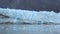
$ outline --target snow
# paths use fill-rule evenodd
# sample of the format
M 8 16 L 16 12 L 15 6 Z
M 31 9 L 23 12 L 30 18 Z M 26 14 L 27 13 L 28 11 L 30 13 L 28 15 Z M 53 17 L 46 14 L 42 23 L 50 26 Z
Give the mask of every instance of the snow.
M 33 11 L 26 10 L 16 9 L 12 9 L 6 8 L 8 9 L 0 8 L 0 14 L 3 14 L 9 16 L 13 19 L 14 19 L 18 20 L 16 21 L 21 20 L 25 22 L 34 23 L 38 23 L 40 20 L 41 22 L 40 23 L 43 22 L 41 23 L 47 22 L 60 23 L 60 13 L 56 13 L 53 11 L 48 12 L 50 11 L 39 11 L 41 12 Z M 0 20 L 1 22 L 1 17 Z M 4 19 L 3 18 L 3 20 L 4 20 Z M 15 22 L 15 21 L 14 20 L 14 22 Z

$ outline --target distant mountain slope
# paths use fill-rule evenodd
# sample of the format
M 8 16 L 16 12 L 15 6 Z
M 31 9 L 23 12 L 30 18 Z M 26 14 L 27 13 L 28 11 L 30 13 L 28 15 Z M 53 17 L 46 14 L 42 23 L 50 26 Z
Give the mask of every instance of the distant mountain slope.
M 3 8 L 9 8 L 20 9 L 33 10 L 39 11 L 40 10 L 44 10 L 42 11 L 47 10 L 49 11 L 50 9 L 50 11 L 53 10 L 56 12 L 60 12 L 60 0 L 0 0 L 0 7 Z

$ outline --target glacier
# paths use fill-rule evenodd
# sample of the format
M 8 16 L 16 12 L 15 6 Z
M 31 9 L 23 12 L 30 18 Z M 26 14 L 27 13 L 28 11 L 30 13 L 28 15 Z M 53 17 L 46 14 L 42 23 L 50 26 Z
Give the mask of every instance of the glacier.
M 0 15 L 0 23 L 10 22 L 15 23 L 23 23 L 21 22 L 30 23 L 46 23 L 44 22 L 48 23 L 52 23 L 50 22 L 55 23 L 60 23 L 60 13 L 56 13 L 53 11 L 48 12 L 50 11 L 38 11 L 40 12 L 27 10 L 15 9 L 4 8 L 0 8 L 0 14 L 1 14 L 11 17 L 9 18 L 2 18 Z

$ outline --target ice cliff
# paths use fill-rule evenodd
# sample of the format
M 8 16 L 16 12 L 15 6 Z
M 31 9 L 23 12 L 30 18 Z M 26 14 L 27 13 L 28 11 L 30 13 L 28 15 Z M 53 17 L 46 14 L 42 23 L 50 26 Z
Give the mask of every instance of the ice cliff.
M 33 11 L 26 10 L 16 9 L 12 9 L 6 8 L 8 9 L 0 8 L 0 13 L 1 14 L 6 15 L 4 16 L 9 16 L 11 18 L 2 18 L 1 15 L 0 16 L 0 23 L 6 22 L 19 23 L 23 22 L 30 23 L 42 23 L 46 22 L 46 23 L 50 22 L 55 23 L 60 23 L 60 13 L 56 13 L 52 11 L 48 12 L 50 11 L 39 11 L 41 12 Z

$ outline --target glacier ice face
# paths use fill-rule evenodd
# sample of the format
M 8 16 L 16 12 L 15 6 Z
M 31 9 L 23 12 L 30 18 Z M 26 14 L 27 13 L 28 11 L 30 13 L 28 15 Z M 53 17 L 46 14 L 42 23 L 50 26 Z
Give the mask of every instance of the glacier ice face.
M 9 18 L 7 18 L 11 20 L 11 21 L 14 20 L 16 21 L 12 21 L 15 23 L 16 22 L 20 22 L 21 20 L 21 22 L 34 23 L 38 23 L 40 20 L 41 22 L 40 23 L 43 22 L 41 23 L 47 22 L 60 23 L 60 13 L 56 13 L 52 11 L 51 12 L 45 11 L 41 11 L 39 12 L 35 11 L 23 10 L 19 9 L 21 10 L 15 9 L 6 9 L 0 8 L 0 14 L 1 14 L 11 17 L 11 19 Z M 0 18 L 1 23 L 2 21 L 2 19 Z M 8 21 L 7 19 L 6 21 Z M 4 19 L 3 18 L 3 20 L 4 20 Z M 17 20 L 15 20 L 15 19 L 16 19 Z

